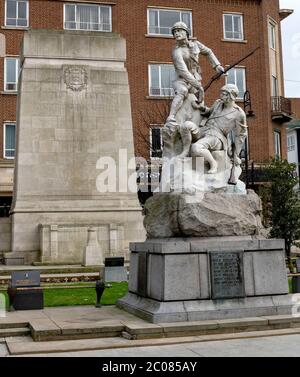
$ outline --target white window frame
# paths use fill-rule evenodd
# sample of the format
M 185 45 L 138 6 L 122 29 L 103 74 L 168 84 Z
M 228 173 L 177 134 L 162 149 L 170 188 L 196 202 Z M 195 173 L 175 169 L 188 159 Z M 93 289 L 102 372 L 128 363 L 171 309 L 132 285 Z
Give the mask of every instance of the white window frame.
M 166 8 L 154 8 L 150 7 L 148 8 L 147 9 L 147 34 L 153 36 L 161 36 L 165 37 L 172 36 L 172 32 L 168 33 L 170 34 L 152 33 L 150 31 L 150 11 L 158 11 L 158 20 L 160 20 L 160 17 L 159 12 L 167 11 L 171 11 L 175 12 L 180 13 L 180 20 L 182 20 L 182 13 L 189 13 L 190 15 L 190 36 L 194 35 L 193 34 L 193 28 L 192 21 L 193 23 L 192 11 L 188 9 L 186 10 L 182 9 Z M 160 28 L 161 28 L 160 24 L 159 27 Z
M 276 76 L 272 75 L 271 77 L 272 83 L 271 82 L 272 97 L 277 97 L 279 96 L 278 79 Z
M 238 66 L 233 68 L 229 71 L 233 71 L 234 69 L 235 75 L 234 73 L 235 80 L 234 84 L 236 85 L 237 80 L 236 77 L 236 71 L 238 70 L 242 70 L 243 72 L 243 82 L 244 94 L 247 90 L 246 79 L 246 68 L 244 67 L 238 67 Z M 228 76 L 225 76 L 225 82 L 227 85 L 228 81 Z M 243 97 L 237 97 L 236 100 L 242 100 L 245 98 Z
M 14 157 L 8 156 L 6 156 L 6 150 L 7 152 L 6 143 L 6 126 L 11 125 L 13 125 L 15 128 L 15 139 L 16 137 L 16 123 L 14 122 L 5 121 L 3 125 L 3 157 L 4 159 L 8 159 L 12 160 L 15 159 L 16 143 L 15 145 L 15 149 L 10 149 L 10 151 L 14 151 Z
M 63 26 L 64 30 L 81 30 L 85 31 L 102 32 L 112 32 L 112 6 L 108 4 L 108 5 L 103 4 L 99 4 L 79 3 L 65 3 L 63 9 Z M 77 8 L 78 5 L 83 5 L 95 7 L 98 7 L 98 21 L 100 18 L 100 10 L 101 6 L 102 8 L 104 7 L 109 9 L 109 16 L 110 30 L 103 30 L 83 29 L 78 29 L 76 20 Z M 66 6 L 68 5 L 74 5 L 75 7 L 75 19 L 76 27 L 75 29 L 66 27 Z
M 4 62 L 4 92 L 11 92 L 15 93 L 18 91 L 19 71 L 20 62 L 18 57 L 11 57 L 7 56 L 9 57 L 5 57 Z M 7 61 L 13 59 L 17 61 L 16 68 L 16 80 L 15 85 L 16 83 L 16 89 L 7 89 L 7 84 L 11 84 L 8 82 L 7 81 Z
M 274 133 L 274 151 L 275 157 L 277 157 L 281 158 L 281 134 L 280 132 L 275 130 Z M 279 146 L 279 153 L 277 153 L 278 148 Z
M 224 12 L 223 15 L 223 36 L 224 40 L 235 41 L 244 41 L 244 18 L 243 14 L 239 13 Z M 233 17 L 240 17 L 241 19 L 241 38 L 230 38 L 226 37 L 225 22 L 225 16 L 231 16 L 232 18 L 232 24 L 234 24 L 233 21 Z
M 150 150 L 150 158 L 153 160 L 159 160 L 163 157 L 152 156 L 153 152 L 159 152 L 159 150 L 153 151 L 152 146 L 152 130 L 155 129 L 159 129 L 160 131 L 160 139 L 161 148 L 160 150 L 162 154 L 163 150 L 163 144 L 162 131 L 163 125 L 159 124 L 151 124 L 150 127 L 149 132 Z
M 161 76 L 161 67 L 162 65 L 166 65 L 173 66 L 173 65 L 171 62 L 170 64 L 166 63 L 149 63 L 148 67 L 149 89 L 149 96 L 152 97 L 156 97 L 169 98 L 174 96 L 174 93 L 172 85 L 170 88 L 162 88 L 162 86 L 161 81 L 162 83 Z M 160 94 L 152 94 L 151 91 L 151 85 L 152 81 L 151 72 L 151 66 L 152 66 L 155 65 L 159 67 L 159 84 Z M 163 89 L 170 89 L 170 95 L 164 94 L 163 93 Z M 170 84 L 171 86 L 171 81 Z
M 291 152 L 295 150 L 296 144 L 296 140 L 295 135 L 288 135 L 287 138 L 287 146 L 288 152 Z
M 269 47 L 275 51 L 276 51 L 277 46 L 276 29 L 276 25 L 273 21 L 269 20 L 268 27 L 269 46 Z
M 19 0 L 23 2 L 25 1 L 26 3 L 26 17 L 27 25 L 22 26 L 16 25 L 7 25 L 7 0 L 5 0 L 5 26 L 11 28 L 28 28 L 29 26 L 29 0 Z M 16 5 L 17 5 L 16 14 L 18 14 L 18 5 L 19 1 L 17 0 Z M 17 18 L 16 19 L 17 21 Z

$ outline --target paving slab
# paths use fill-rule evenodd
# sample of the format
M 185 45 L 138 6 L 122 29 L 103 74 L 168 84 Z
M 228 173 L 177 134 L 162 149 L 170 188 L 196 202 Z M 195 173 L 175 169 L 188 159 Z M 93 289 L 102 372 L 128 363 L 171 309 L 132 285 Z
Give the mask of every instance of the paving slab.
M 7 348 L 6 344 L 2 344 L 0 341 L 0 357 L 6 357 L 8 354 L 9 353 Z
M 62 352 L 74 351 L 87 350 L 112 348 L 116 345 L 119 347 L 121 347 L 129 341 L 119 337 L 111 338 L 104 338 L 77 340 L 50 341 L 38 342 L 34 342 L 31 338 L 27 337 L 26 341 L 19 340 L 13 339 L 7 339 L 6 343 L 9 350 L 10 354 L 14 355 L 27 354 L 41 353 Z
M 163 343 L 168 339 L 181 337 L 186 338 L 197 336 L 215 336 L 220 337 L 224 335 L 226 340 L 233 333 L 242 334 L 251 332 L 253 337 L 258 332 L 263 333 L 267 330 L 278 329 L 293 329 L 300 332 L 300 319 L 292 316 L 283 315 L 220 320 L 179 322 L 173 323 L 163 323 L 153 324 L 128 313 L 114 306 L 105 306 L 101 308 L 96 308 L 92 306 L 76 306 L 72 307 L 66 307 L 46 308 L 42 310 L 7 312 L 7 318 L 0 318 L 0 328 L 23 328 L 29 325 L 34 341 L 52 341 L 100 338 L 110 337 L 112 338 L 124 336 L 127 341 L 144 340 L 149 344 L 151 338 L 162 338 Z
M 277 324 L 279 323 L 284 324 L 295 323 L 299 323 L 299 327 L 300 325 L 300 317 L 299 317 L 292 315 L 278 315 L 274 316 L 266 316 L 262 317 L 265 318 L 268 322 L 270 324 Z
M 127 323 L 125 327 L 125 330 L 129 332 L 131 334 L 140 334 L 145 333 L 149 334 L 154 333 L 158 333 L 162 334 L 163 333 L 163 329 L 162 326 L 154 324 L 144 323 L 136 323 L 132 322 L 134 323 Z
M 259 326 L 268 325 L 268 320 L 264 317 L 265 318 L 257 317 L 251 317 L 249 318 L 243 318 L 231 319 L 217 320 L 216 323 L 217 321 L 219 327 L 222 328 L 227 327 L 225 328 L 232 327 L 245 327 L 258 325 Z
M 30 320 L 30 327 L 32 336 L 35 341 L 39 341 L 45 338 L 45 337 L 58 336 L 61 334 L 61 329 L 54 322 L 47 318 L 43 318 L 39 319 L 36 319 Z
M 173 332 L 189 331 L 206 330 L 217 329 L 218 327 L 218 321 L 214 320 L 211 321 L 188 321 L 184 322 L 168 323 L 162 323 L 158 324 L 163 328 L 164 333 Z
M 190 350 L 195 352 L 200 357 L 278 357 L 300 357 L 300 350 L 299 345 L 300 339 L 300 335 L 287 335 L 283 336 L 264 337 L 249 339 L 235 339 L 223 341 L 215 341 L 203 343 L 188 344 L 187 346 Z M 98 357 L 103 357 L 102 352 L 98 352 Z M 121 351 L 118 356 L 122 356 Z M 88 357 L 93 355 L 84 355 Z
M 122 348 L 110 350 L 108 349 L 74 352 L 53 353 L 51 354 L 43 353 L 31 355 L 25 355 L 21 357 L 87 357 L 105 357 L 110 358 L 114 356 L 119 357 L 135 358 L 140 356 L 151 357 L 167 357 L 171 355 L 174 357 L 179 357 L 186 351 L 192 352 L 189 357 L 281 357 L 300 357 L 300 335 L 295 334 L 281 336 L 263 337 L 248 339 L 235 339 L 215 341 L 199 342 L 195 342 L 180 344 L 172 344 L 160 346 L 154 346 L 126 348 Z

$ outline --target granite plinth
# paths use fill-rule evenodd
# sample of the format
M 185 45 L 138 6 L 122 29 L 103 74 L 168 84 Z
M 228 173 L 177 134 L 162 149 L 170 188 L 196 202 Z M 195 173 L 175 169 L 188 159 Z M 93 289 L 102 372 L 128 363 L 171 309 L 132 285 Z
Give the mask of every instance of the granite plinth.
M 122 309 L 152 323 L 162 323 L 192 321 L 211 320 L 241 318 L 258 317 L 269 315 L 291 315 L 295 302 L 292 295 L 288 295 L 253 297 L 249 297 L 236 299 L 220 300 L 200 300 L 163 302 L 147 298 L 142 297 L 132 293 L 128 293 L 123 299 L 119 300 L 117 306 Z
M 129 280 L 129 292 L 127 296 L 118 302 L 119 306 L 130 312 L 147 319 L 152 322 L 163 322 L 210 319 L 215 318 L 234 318 L 238 317 L 280 314 L 289 314 L 292 305 L 288 298 L 288 283 L 285 264 L 284 241 L 257 237 L 227 237 L 150 239 L 142 243 L 134 243 L 130 244 L 131 254 L 131 260 Z M 220 256 L 212 267 L 212 254 Z

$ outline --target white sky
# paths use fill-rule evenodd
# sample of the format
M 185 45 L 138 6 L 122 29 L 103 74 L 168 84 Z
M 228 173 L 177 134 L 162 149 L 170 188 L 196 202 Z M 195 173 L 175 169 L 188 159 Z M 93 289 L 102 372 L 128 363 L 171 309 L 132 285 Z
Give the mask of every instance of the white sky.
M 285 93 L 286 97 L 300 97 L 300 0 L 280 0 L 280 5 L 281 9 L 294 9 L 294 13 L 290 16 L 281 22 L 282 32 L 283 51 L 284 67 L 285 89 Z

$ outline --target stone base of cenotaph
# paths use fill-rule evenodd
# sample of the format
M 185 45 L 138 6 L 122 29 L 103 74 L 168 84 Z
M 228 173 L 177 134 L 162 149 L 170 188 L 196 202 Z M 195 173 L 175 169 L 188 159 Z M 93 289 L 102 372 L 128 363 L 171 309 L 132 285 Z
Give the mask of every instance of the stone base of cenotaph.
M 164 322 L 195 321 L 199 320 L 250 317 L 268 315 L 291 314 L 293 305 L 292 296 L 288 294 L 288 285 L 285 262 L 284 240 L 265 239 L 261 236 L 241 236 L 239 237 L 226 237 L 149 239 L 142 243 L 134 243 L 130 244 L 131 256 L 129 287 L 129 293 L 122 299 L 118 301 L 118 307 L 154 323 Z
M 135 173 L 135 165 L 130 171 L 127 164 L 134 159 L 134 153 L 130 95 L 127 71 L 125 67 L 126 55 L 125 39 L 114 33 L 98 33 L 83 31 L 68 31 L 30 30 L 24 36 L 20 58 L 22 68 L 19 81 L 17 141 L 17 147 L 13 205 L 11 211 L 12 230 L 11 239 L 11 251 L 4 255 L 7 264 L 18 263 L 21 259 L 26 264 L 37 262 L 49 264 L 82 264 L 88 242 L 88 230 L 92 227 L 95 231 L 95 242 L 99 242 L 99 252 L 94 253 L 93 262 L 98 264 L 107 256 L 120 256 L 129 257 L 128 245 L 130 241 L 143 241 L 145 237 L 142 221 L 142 210 L 139 204 L 134 183 L 129 190 L 127 182 Z

